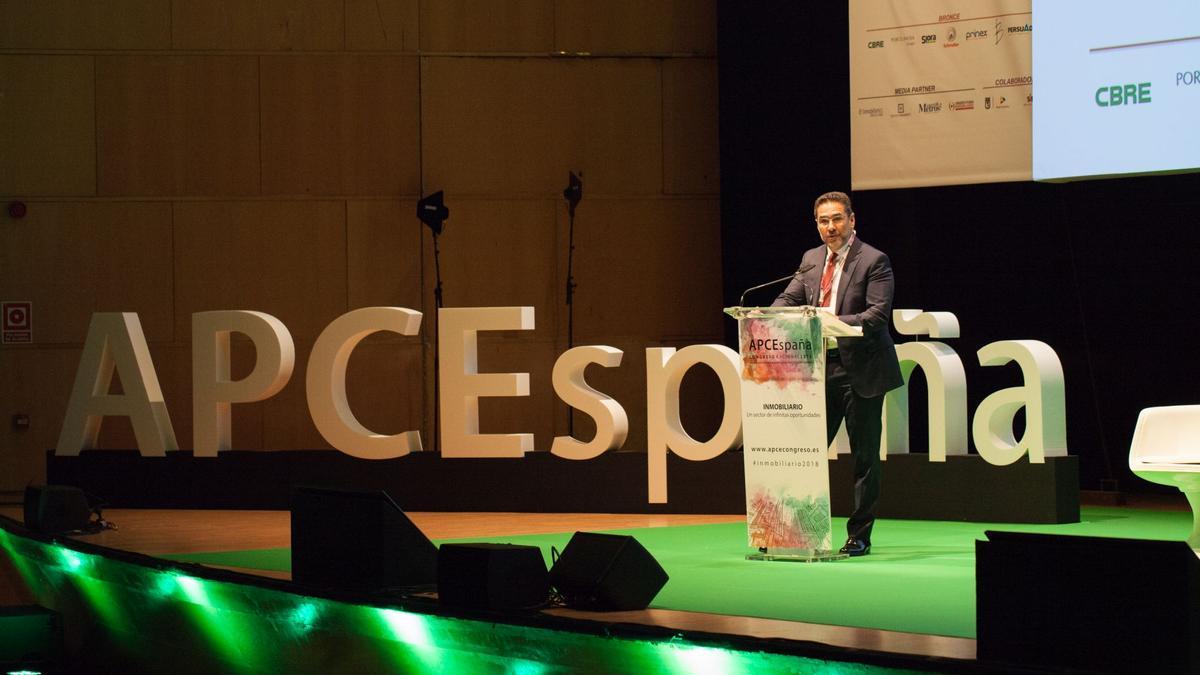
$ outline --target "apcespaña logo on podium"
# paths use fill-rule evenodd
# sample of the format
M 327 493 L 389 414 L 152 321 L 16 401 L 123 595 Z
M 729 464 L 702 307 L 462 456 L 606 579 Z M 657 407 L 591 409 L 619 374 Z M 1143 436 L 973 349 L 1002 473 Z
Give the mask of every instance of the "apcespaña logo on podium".
M 0 304 L 0 316 L 2 316 L 2 335 L 0 335 L 0 344 L 26 344 L 32 342 L 32 303 L 28 301 L 5 301 Z

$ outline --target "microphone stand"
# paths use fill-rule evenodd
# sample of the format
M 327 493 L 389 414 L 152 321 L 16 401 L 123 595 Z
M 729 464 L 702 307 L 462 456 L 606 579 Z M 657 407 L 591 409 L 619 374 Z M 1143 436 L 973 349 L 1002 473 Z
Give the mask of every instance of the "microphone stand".
M 573 242 L 575 207 L 572 203 L 568 208 L 569 216 L 568 256 L 566 289 L 565 300 L 568 310 L 568 349 L 573 348 L 573 302 L 574 290 L 577 285 L 574 281 L 573 276 L 573 254 L 575 247 Z
M 439 239 L 440 233 L 435 229 L 432 235 L 434 252 L 435 272 L 435 287 L 434 292 L 436 309 L 441 309 L 443 306 L 443 288 L 442 279 L 440 273 L 440 262 Z M 435 329 L 436 327 L 437 316 L 435 312 Z

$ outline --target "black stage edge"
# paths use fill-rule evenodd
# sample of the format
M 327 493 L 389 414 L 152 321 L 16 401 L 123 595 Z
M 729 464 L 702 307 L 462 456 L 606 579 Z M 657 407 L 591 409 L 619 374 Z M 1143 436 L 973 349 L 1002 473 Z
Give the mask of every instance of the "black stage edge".
M 1024 459 L 1007 466 L 993 466 L 977 455 L 948 456 L 945 463 L 930 462 L 926 454 L 890 455 L 883 464 L 882 487 L 877 515 L 884 518 L 986 522 L 1037 523 L 1079 523 L 1080 509 L 1078 456 L 1049 457 L 1044 464 L 1033 464 Z M 848 455 L 830 463 L 831 509 L 834 515 L 848 516 L 853 509 L 853 464 Z
M 301 485 L 386 490 L 405 511 L 459 511 L 737 514 L 746 512 L 742 452 L 729 452 L 703 463 L 668 456 L 668 504 L 647 503 L 647 456 L 642 453 L 610 453 L 588 461 L 571 461 L 541 451 L 519 459 L 443 459 L 435 453 L 417 453 L 393 460 L 363 461 L 336 451 L 228 451 L 215 458 L 193 458 L 189 451 L 170 452 L 165 458 L 143 457 L 129 450 L 91 450 L 70 458 L 47 453 L 48 483 L 80 487 L 115 508 L 288 509 L 292 486 Z M 931 463 L 925 454 L 891 455 L 884 464 L 883 493 L 877 515 L 888 518 L 1025 523 L 1062 523 L 1079 521 L 1079 466 L 1075 456 L 1048 458 L 1045 464 L 1016 463 L 1005 467 L 992 466 L 975 455 L 951 457 L 944 463 Z M 831 463 L 831 505 L 835 516 L 848 515 L 852 498 L 851 461 L 847 455 Z
M 204 580 L 373 607 L 386 607 L 414 613 L 484 622 L 517 625 L 612 638 L 691 643 L 713 648 L 755 651 L 924 672 L 967 673 L 1000 673 L 1027 672 L 1011 666 L 998 667 L 977 661 L 840 647 L 812 641 L 769 638 L 686 630 L 663 626 L 607 621 L 603 612 L 595 613 L 595 619 L 561 616 L 538 610 L 489 610 L 448 606 L 426 596 L 322 588 L 230 570 L 168 560 L 93 544 L 79 539 L 50 536 L 30 531 L 13 519 L 0 515 L 0 531 L 33 541 L 106 558 L 116 563 L 152 571 L 173 570 Z M 160 662 L 129 657 L 81 605 L 81 595 L 55 587 L 61 601 L 58 614 L 72 614 L 64 620 L 67 631 L 74 627 L 80 634 L 70 635 L 70 645 L 82 645 L 65 654 L 66 672 L 158 672 Z M 153 654 L 160 648 L 170 649 L 171 657 L 178 659 L 180 644 L 178 623 L 168 621 L 157 624 L 158 632 L 140 635 L 135 644 Z M 326 634 L 322 640 L 299 640 L 297 646 L 326 659 L 312 661 L 314 672 L 326 672 L 328 662 L 348 661 L 353 666 L 355 656 L 325 651 L 322 645 L 332 640 L 336 646 L 337 634 Z M 216 667 L 228 667 L 230 662 L 211 658 L 211 654 L 190 652 L 196 672 L 211 672 Z

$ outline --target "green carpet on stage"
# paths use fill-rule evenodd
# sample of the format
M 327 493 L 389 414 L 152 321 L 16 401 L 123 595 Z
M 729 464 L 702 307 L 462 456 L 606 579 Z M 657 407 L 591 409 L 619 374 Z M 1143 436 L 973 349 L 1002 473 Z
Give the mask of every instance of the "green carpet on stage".
M 745 523 L 738 523 L 617 530 L 613 533 L 632 535 L 644 545 L 669 574 L 670 580 L 653 602 L 651 607 L 973 638 L 975 634 L 974 546 L 987 529 L 1092 536 L 1172 540 L 1184 540 L 1191 528 L 1191 513 L 1107 507 L 1084 507 L 1079 523 L 1059 525 L 990 524 L 938 521 L 881 520 L 876 523 L 872 553 L 866 557 L 828 563 L 802 563 L 747 561 Z M 164 557 L 182 561 L 281 571 L 290 569 L 289 549 L 258 550 L 185 554 Z M 551 545 L 562 551 L 572 533 L 441 540 L 435 543 L 475 541 L 538 545 L 549 563 Z M 1012 575 L 1038 575 L 1038 569 L 1013 569 Z M 834 518 L 834 532 L 844 531 L 844 519 Z

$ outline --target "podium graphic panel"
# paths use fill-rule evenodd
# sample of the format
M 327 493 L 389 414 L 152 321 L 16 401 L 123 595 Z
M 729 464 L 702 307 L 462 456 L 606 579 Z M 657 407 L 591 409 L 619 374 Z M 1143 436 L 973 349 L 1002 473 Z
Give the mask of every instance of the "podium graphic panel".
M 745 310 L 737 313 L 742 371 L 743 434 L 747 505 L 748 545 L 770 558 L 810 558 L 832 551 L 824 387 L 825 373 L 822 336 L 822 319 L 812 307 L 777 310 Z

